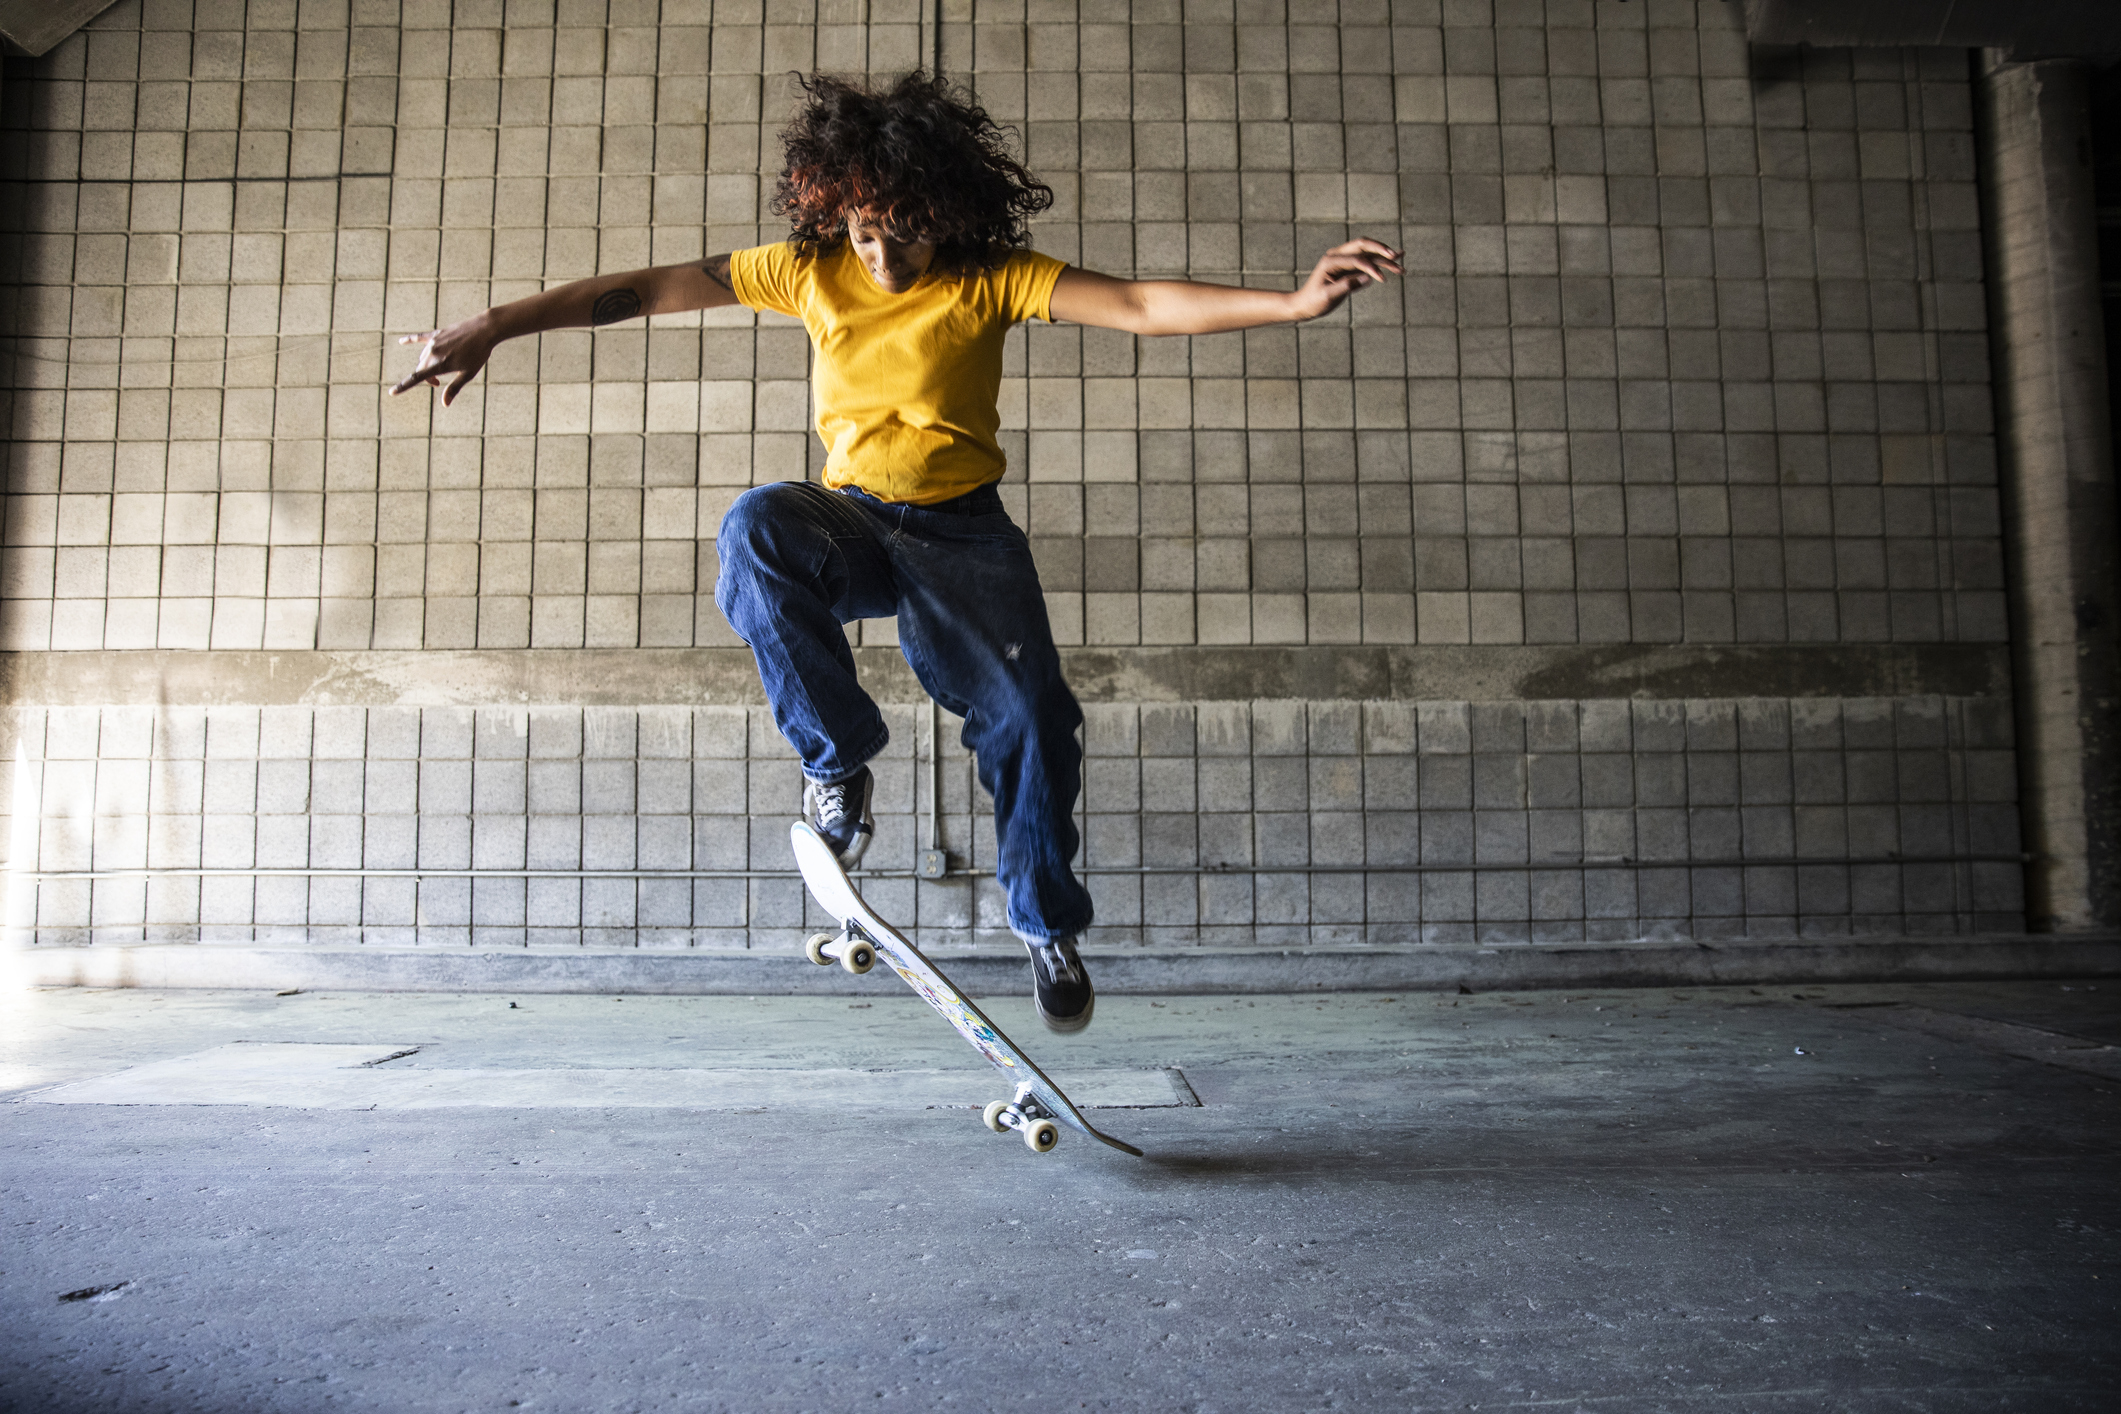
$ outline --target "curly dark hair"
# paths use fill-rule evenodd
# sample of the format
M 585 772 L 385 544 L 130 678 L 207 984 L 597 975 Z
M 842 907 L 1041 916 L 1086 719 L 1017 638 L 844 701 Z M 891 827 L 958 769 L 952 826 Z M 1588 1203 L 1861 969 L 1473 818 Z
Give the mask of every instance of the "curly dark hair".
M 914 69 L 879 91 L 824 74 L 795 76 L 809 97 L 782 137 L 785 163 L 771 208 L 792 222 L 790 241 L 804 257 L 832 249 L 845 238 L 847 211 L 871 213 L 895 234 L 936 244 L 935 265 L 954 272 L 994 267 L 1028 242 L 1027 218 L 1053 205 L 1054 193 L 1009 155 L 1005 131 L 969 96 L 936 75 Z

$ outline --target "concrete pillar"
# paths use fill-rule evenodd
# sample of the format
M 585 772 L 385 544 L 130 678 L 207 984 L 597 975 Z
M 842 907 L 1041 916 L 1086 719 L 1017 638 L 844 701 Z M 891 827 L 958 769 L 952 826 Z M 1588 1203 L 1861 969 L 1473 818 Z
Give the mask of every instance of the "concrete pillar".
M 2117 528 L 2112 426 L 2109 413 L 2088 113 L 2088 70 L 2072 61 L 2010 63 L 1988 50 L 1981 57 L 1984 227 L 2010 587 L 2022 815 L 2028 852 L 2027 915 L 2034 931 L 2070 932 L 2121 926 L 2121 692 L 2117 692 Z

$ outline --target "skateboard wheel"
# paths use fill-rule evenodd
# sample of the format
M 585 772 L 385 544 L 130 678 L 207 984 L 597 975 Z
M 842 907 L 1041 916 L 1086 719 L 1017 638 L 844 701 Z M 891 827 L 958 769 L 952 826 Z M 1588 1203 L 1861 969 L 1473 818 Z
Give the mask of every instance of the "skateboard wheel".
M 864 974 L 873 968 L 875 960 L 874 950 L 868 943 L 856 941 L 841 949 L 840 964 L 849 972 L 858 975 Z
M 824 947 L 834 941 L 836 935 L 822 932 L 810 936 L 805 945 L 805 953 L 811 963 L 822 966 L 830 965 L 833 959 L 824 952 Z
M 997 1133 L 1004 1133 L 1009 1127 L 1003 1118 L 1010 1102 L 999 1100 L 988 1103 L 981 1116 L 987 1128 Z
M 1024 1128 L 1024 1136 L 1027 1146 L 1037 1153 L 1049 1152 L 1058 1144 L 1060 1136 L 1058 1124 L 1049 1119 L 1042 1119 L 1033 1122 Z

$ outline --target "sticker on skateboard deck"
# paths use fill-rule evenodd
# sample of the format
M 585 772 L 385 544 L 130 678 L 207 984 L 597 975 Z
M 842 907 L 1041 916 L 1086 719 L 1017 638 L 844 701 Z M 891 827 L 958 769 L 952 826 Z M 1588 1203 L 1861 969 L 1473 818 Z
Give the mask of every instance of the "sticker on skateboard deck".
M 836 962 L 855 974 L 867 973 L 879 956 L 1015 1086 L 1013 1098 L 989 1103 L 982 1120 L 997 1133 L 1016 1129 L 1035 1152 L 1048 1152 L 1058 1143 L 1060 1122 L 1125 1153 L 1141 1156 L 1141 1150 L 1104 1134 L 1088 1123 L 1064 1094 L 973 1002 L 963 996 L 935 964 L 866 904 L 830 848 L 807 821 L 791 826 L 791 841 L 801 872 L 815 900 L 842 925 L 838 934 L 820 933 L 811 937 L 805 950 L 811 961 L 825 966 Z

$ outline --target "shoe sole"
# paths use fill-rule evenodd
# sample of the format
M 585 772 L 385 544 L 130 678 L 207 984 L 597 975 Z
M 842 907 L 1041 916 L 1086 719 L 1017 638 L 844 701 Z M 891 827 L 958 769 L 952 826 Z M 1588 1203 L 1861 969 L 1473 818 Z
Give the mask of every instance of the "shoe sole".
M 1034 1005 L 1039 1017 L 1048 1030 L 1058 1033 L 1065 1034 L 1081 1031 L 1089 1025 L 1094 1014 L 1095 1002 L 1094 996 L 1079 1016 L 1071 1018 L 1056 1018 L 1039 1006 L 1034 995 Z
M 856 835 L 856 841 L 850 852 L 836 856 L 843 870 L 852 870 L 857 866 L 873 839 L 873 832 L 862 832 Z

